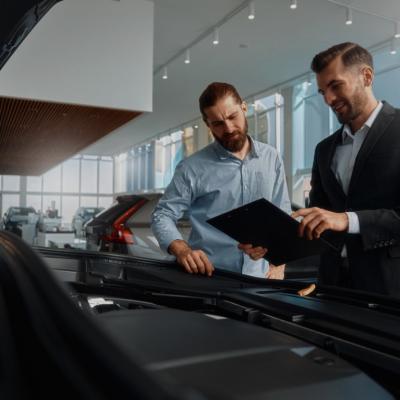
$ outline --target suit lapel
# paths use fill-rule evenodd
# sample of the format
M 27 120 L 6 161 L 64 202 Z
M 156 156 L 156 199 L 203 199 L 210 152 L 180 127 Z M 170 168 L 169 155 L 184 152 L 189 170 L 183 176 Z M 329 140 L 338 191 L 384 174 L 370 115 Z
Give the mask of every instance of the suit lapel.
M 357 180 L 370 153 L 379 139 L 380 139 L 393 119 L 394 118 L 395 110 L 388 103 L 384 102 L 382 109 L 376 118 L 373 124 L 369 130 L 356 158 L 354 167 L 349 186 L 348 195 L 351 194 Z
M 332 135 L 333 139 L 330 145 L 328 153 L 326 159 L 322 162 L 324 162 L 323 170 L 325 171 L 325 178 L 327 182 L 327 186 L 331 188 L 335 191 L 336 195 L 344 199 L 346 196 L 331 167 L 333 158 L 335 154 L 336 148 L 342 139 L 343 125 L 342 128 L 337 131 Z

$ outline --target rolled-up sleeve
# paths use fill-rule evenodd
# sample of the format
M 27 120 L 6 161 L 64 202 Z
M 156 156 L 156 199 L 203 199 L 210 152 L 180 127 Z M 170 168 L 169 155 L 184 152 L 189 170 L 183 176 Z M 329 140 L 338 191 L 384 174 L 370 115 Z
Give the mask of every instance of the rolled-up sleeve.
M 173 178 L 152 214 L 152 230 L 161 248 L 166 252 L 172 241 L 182 239 L 182 235 L 177 228 L 176 223 L 190 207 L 191 201 L 191 184 L 182 162 L 176 168 Z

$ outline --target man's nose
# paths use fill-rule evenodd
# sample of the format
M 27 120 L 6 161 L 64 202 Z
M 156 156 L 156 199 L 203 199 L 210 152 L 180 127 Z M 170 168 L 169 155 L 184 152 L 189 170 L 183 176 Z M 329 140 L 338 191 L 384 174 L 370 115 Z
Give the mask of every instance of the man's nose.
M 336 96 L 331 92 L 329 91 L 325 93 L 324 98 L 325 101 L 327 105 L 332 106 L 332 105 L 336 99 Z
M 229 133 L 233 132 L 235 130 L 234 123 L 232 121 L 228 120 L 226 120 L 225 123 L 225 131 Z

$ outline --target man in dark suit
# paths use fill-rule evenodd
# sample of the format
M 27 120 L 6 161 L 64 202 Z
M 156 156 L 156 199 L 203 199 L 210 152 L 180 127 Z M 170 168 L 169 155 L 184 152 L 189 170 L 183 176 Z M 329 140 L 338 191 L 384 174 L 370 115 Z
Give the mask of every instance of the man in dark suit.
M 298 234 L 311 240 L 320 237 L 325 230 L 337 231 L 340 252 L 328 251 L 321 256 L 319 280 L 321 284 L 342 286 L 400 297 L 400 110 L 395 109 L 387 103 L 378 101 L 373 94 L 372 85 L 374 74 L 372 57 L 368 51 L 355 43 L 342 43 L 317 54 L 312 61 L 311 68 L 316 74 L 319 92 L 343 125 L 339 130 L 319 143 L 316 148 L 311 180 L 310 207 L 294 212 L 293 217 L 303 217 Z

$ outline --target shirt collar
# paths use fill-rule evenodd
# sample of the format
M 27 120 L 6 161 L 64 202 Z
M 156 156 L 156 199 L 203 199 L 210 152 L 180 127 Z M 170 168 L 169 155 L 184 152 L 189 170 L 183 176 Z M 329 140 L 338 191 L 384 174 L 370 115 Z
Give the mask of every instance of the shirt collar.
M 369 130 L 377 117 L 383 106 L 383 102 L 379 101 L 377 106 L 376 107 L 372 112 L 365 123 L 363 125 L 357 132 L 361 131 L 362 130 Z M 342 131 L 342 142 L 344 143 L 348 137 L 352 139 L 353 139 L 356 132 L 353 134 L 349 125 L 345 124 Z
M 216 152 L 218 157 L 222 160 L 229 158 L 236 158 L 233 154 L 233 153 L 224 148 L 218 141 L 214 139 L 213 146 Z M 258 158 L 259 156 L 259 152 L 258 143 L 254 141 L 252 137 L 248 135 L 248 137 L 250 141 L 250 151 L 247 157 L 252 158 Z

